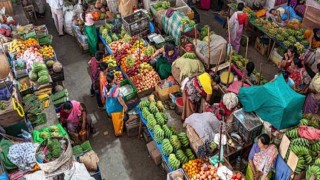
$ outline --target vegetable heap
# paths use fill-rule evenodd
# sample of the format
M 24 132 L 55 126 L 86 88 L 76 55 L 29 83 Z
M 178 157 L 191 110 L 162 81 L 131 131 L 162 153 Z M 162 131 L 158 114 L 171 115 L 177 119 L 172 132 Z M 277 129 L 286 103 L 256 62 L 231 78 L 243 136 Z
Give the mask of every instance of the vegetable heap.
M 48 151 L 46 155 L 46 159 L 49 161 L 51 161 L 55 159 L 59 158 L 62 153 L 62 150 L 61 145 L 58 139 L 48 139 L 47 143 Z

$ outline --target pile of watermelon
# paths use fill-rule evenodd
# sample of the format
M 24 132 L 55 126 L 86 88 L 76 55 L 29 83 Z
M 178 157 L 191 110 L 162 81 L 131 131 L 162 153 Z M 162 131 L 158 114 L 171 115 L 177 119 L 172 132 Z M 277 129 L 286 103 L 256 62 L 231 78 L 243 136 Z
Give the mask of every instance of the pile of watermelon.
M 42 63 L 38 62 L 34 62 L 32 66 L 32 70 L 30 71 L 29 76 L 30 80 L 31 80 L 38 83 L 39 85 L 44 84 L 49 82 L 49 73 L 46 65 Z

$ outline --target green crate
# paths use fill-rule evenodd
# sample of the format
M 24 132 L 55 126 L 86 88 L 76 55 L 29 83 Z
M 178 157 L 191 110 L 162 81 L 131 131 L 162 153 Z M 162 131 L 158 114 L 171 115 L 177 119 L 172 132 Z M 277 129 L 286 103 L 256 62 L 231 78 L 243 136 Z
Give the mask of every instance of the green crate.
M 131 82 L 130 80 L 126 79 L 124 80 L 120 83 L 120 85 L 121 87 L 126 85 L 128 84 L 132 87 L 133 91 L 133 92 L 123 97 L 122 97 L 125 102 L 127 102 L 131 100 L 136 98 L 137 96 L 137 91 L 135 87 Z

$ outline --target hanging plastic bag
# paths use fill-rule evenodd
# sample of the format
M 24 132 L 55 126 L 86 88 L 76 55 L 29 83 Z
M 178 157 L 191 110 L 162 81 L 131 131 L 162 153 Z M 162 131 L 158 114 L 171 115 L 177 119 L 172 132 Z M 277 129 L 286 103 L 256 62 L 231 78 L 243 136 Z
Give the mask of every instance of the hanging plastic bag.
M 67 10 L 64 14 L 64 24 L 65 32 L 73 36 L 72 29 L 73 18 L 75 13 L 74 14 L 74 10 Z

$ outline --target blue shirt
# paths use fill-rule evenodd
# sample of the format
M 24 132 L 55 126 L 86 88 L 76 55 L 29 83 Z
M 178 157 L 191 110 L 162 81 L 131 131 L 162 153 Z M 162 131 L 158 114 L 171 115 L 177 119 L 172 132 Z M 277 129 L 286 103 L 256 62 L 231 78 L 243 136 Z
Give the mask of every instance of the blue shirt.
M 253 144 L 253 145 L 249 154 L 248 160 L 253 160 L 254 155 L 259 152 L 260 152 L 260 147 L 259 149 L 258 143 L 257 143 Z

